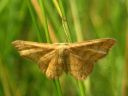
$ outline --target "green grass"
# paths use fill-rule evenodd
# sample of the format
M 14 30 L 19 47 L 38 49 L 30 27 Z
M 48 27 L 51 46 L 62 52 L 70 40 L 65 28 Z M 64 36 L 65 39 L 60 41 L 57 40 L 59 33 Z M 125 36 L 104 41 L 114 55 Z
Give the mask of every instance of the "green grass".
M 128 38 L 128 20 L 127 16 L 128 12 L 128 4 L 127 0 L 122 1 L 110 0 L 101 0 L 97 1 L 93 0 L 92 1 L 88 0 L 10 0 L 2 0 L 0 3 L 0 96 L 68 96 L 70 93 L 70 96 L 128 96 L 128 66 L 127 68 L 128 62 Z M 82 81 L 77 80 L 68 74 L 64 74 L 57 80 L 51 80 L 47 79 L 45 75 L 41 73 L 36 63 L 30 61 L 20 57 L 18 53 L 11 44 L 11 42 L 18 39 L 30 41 L 55 43 L 53 42 L 76 42 L 99 38 L 105 38 L 108 37 L 115 38 L 117 41 L 116 45 L 115 45 L 106 57 L 95 64 L 93 71 L 86 80 Z

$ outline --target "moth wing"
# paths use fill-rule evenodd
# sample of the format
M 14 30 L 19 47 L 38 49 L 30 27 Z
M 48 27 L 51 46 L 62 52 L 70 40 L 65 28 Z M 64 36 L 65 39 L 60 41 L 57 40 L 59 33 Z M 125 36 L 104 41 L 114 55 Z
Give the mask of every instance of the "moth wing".
M 40 62 L 41 68 L 44 72 L 45 71 L 46 76 L 50 79 L 54 79 L 57 78 L 62 74 L 63 70 L 63 63 L 59 62 L 59 58 L 58 60 L 59 56 L 57 51 L 55 51 L 54 54 L 52 52 L 51 55 L 47 55 L 44 57 L 40 59 Z M 45 65 L 45 69 L 44 67 Z M 46 64 L 47 63 L 49 64 Z
M 69 51 L 70 49 L 72 53 L 81 57 L 85 60 L 86 59 L 91 59 L 92 60 L 92 56 L 90 54 L 90 50 L 92 50 L 92 52 L 96 51 L 98 53 L 105 53 L 103 54 L 98 54 L 100 55 L 97 54 L 93 56 L 94 57 L 96 58 L 93 58 L 94 61 L 96 61 L 101 58 L 105 56 L 106 56 L 106 55 L 111 47 L 115 44 L 115 40 L 110 38 L 105 38 L 103 39 L 89 40 L 89 41 L 78 43 L 73 44 L 69 46 Z
M 18 40 L 17 40 L 13 42 L 12 43 L 16 49 L 17 49 L 21 56 L 25 57 L 32 60 L 36 62 L 38 62 L 40 58 L 44 56 L 44 55 L 49 53 L 50 52 L 54 51 L 56 49 L 50 45 L 52 44 L 39 43 L 26 41 Z
M 69 47 L 70 53 L 69 58 L 70 64 L 68 68 L 69 72 L 75 77 L 78 79 L 85 79 L 88 75 L 92 71 L 94 63 L 99 59 L 105 56 L 106 56 L 106 55 L 111 47 L 112 47 L 113 44 L 114 46 L 115 40 L 111 39 L 96 39 L 98 40 L 93 40 L 83 43 L 85 42 L 81 43 L 73 44 L 70 46 Z
M 55 55 L 55 51 L 52 51 L 48 53 L 41 57 L 38 61 L 39 67 L 44 74 L 45 74 L 51 61 L 54 57 Z
M 102 56 L 106 54 L 104 53 L 98 53 L 97 51 L 91 50 L 86 50 L 85 54 L 87 58 L 85 59 L 84 59 L 80 56 L 76 55 L 72 53 L 70 53 L 69 57 L 70 65 L 68 66 L 68 70 L 75 78 L 83 80 L 84 78 L 85 80 L 87 76 L 92 72 L 93 66 L 95 62 L 96 58 L 95 60 L 95 56 L 101 57 Z

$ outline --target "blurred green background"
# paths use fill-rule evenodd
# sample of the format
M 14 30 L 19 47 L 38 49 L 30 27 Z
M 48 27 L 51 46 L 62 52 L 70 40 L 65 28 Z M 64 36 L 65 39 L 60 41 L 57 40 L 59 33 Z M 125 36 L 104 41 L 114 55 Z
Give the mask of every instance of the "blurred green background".
M 78 96 L 128 96 L 128 0 L 0 0 L 0 96 L 63 96 Z M 75 80 L 72 76 L 63 74 L 63 76 L 59 78 L 59 81 L 49 80 L 41 72 L 38 67 L 36 63 L 30 61 L 20 57 L 18 53 L 11 44 L 12 41 L 19 39 L 28 41 L 45 42 L 74 42 L 83 41 L 91 39 L 101 38 L 105 38 L 109 38 L 107 37 L 115 38 L 117 41 L 116 45 L 115 45 L 106 57 L 95 64 L 94 70 L 85 81 L 79 81 Z M 59 82 L 61 87 L 58 87 Z

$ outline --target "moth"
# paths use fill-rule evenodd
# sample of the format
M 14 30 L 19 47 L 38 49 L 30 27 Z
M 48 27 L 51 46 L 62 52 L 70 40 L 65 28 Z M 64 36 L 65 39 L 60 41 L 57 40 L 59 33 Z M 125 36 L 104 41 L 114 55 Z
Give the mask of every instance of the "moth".
M 92 71 L 95 62 L 104 57 L 108 54 L 109 49 L 115 44 L 115 40 L 111 38 L 105 38 L 101 39 L 98 39 L 81 42 L 75 43 L 52 43 L 54 44 L 46 43 L 40 43 L 27 41 L 17 40 L 13 42 L 12 43 L 17 50 L 19 51 L 20 55 L 36 62 L 43 73 L 50 79 L 55 79 L 61 76 L 63 72 L 69 73 L 77 79 L 81 80 L 86 79 L 86 78 Z

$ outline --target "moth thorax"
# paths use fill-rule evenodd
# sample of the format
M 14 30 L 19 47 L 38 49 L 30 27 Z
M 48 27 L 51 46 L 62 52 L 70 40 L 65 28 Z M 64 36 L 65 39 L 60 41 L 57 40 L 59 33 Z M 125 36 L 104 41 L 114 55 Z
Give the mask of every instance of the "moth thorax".
M 58 54 L 61 58 L 62 57 L 65 55 L 66 48 L 59 48 L 58 50 Z
M 59 56 L 58 61 L 60 63 L 66 63 L 66 59 L 68 54 L 67 53 L 68 49 L 64 47 L 62 47 L 58 49 L 58 58 Z

